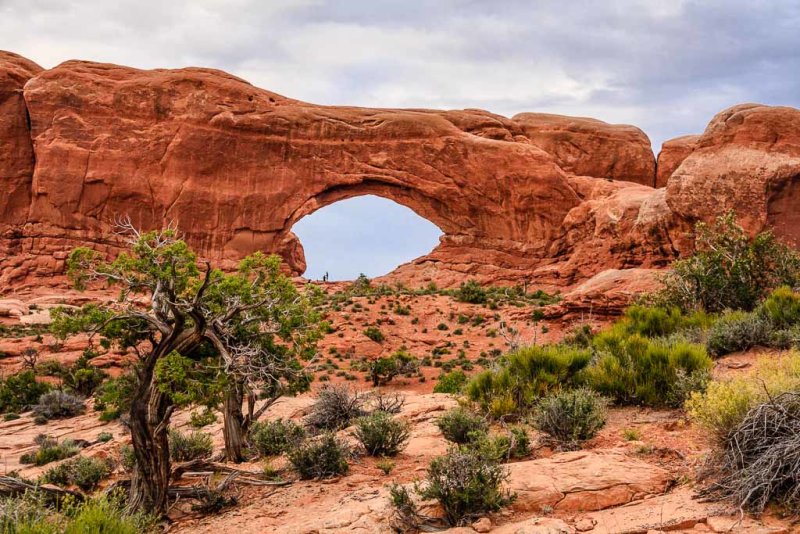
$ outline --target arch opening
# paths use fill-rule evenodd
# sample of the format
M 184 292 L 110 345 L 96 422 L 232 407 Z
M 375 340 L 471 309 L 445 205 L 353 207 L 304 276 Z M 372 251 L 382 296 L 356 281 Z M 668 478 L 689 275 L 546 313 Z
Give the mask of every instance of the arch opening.
M 353 280 L 362 273 L 371 278 L 388 274 L 400 265 L 427 254 L 439 244 L 439 238 L 445 233 L 438 226 L 409 208 L 392 200 L 370 194 L 341 199 L 319 208 L 297 221 L 291 229 L 302 245 L 305 255 L 306 269 L 304 277 L 314 280 L 321 280 L 327 275 L 329 281 Z

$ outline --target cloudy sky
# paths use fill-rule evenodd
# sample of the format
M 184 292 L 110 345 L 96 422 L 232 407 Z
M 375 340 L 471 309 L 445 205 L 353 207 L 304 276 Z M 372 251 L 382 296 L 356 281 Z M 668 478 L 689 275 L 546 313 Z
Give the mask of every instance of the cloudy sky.
M 800 3 L 796 0 L 571 0 L 190 0 L 0 0 L 0 48 L 20 53 L 48 68 L 73 57 L 144 67 L 208 66 L 223 69 L 278 93 L 315 103 L 397 107 L 481 108 L 509 116 L 522 111 L 541 111 L 594 117 L 610 122 L 633 123 L 647 132 L 656 150 L 666 138 L 701 131 L 714 113 L 733 104 L 751 101 L 800 107 Z M 306 249 L 312 278 L 328 270 L 334 279 L 356 276 L 361 271 L 373 276 L 428 251 L 440 232 L 430 224 L 404 212 L 404 208 L 390 209 L 379 199 L 367 197 L 327 207 L 297 224 L 296 229 Z

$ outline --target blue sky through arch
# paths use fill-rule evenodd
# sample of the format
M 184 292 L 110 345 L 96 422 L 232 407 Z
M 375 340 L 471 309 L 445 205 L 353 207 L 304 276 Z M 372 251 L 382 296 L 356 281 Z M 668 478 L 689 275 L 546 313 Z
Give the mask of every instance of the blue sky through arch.
M 432 223 L 416 214 L 412 210 L 393 201 L 372 195 L 366 195 L 340 201 L 322 208 L 298 221 L 292 229 L 304 247 L 307 265 L 306 277 L 313 280 L 321 279 L 327 271 L 330 280 L 353 280 L 362 272 L 371 278 L 385 274 L 402 264 L 428 253 L 438 244 L 442 231 Z

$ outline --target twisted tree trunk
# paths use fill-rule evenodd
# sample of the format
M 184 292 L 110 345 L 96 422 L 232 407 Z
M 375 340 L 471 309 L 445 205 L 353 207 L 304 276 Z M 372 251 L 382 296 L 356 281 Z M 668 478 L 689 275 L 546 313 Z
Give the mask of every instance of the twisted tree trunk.
M 245 460 L 244 452 L 245 444 L 245 438 L 249 425 L 249 420 L 245 416 L 242 409 L 242 405 L 244 400 L 244 389 L 242 384 L 234 380 L 228 389 L 223 402 L 223 431 L 225 447 L 225 457 L 227 461 L 239 463 Z

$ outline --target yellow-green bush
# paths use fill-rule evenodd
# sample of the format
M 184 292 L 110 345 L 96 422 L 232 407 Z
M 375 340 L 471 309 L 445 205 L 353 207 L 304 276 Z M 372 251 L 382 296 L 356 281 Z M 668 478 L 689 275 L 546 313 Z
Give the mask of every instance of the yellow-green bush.
M 484 371 L 475 376 L 464 388 L 467 397 L 495 417 L 516 413 L 530 409 L 540 397 L 551 391 L 576 384 L 578 375 L 589 363 L 592 356 L 590 350 L 564 345 L 525 346 L 506 355 L 496 369 Z
M 598 356 L 583 374 L 587 385 L 602 394 L 624 404 L 635 404 L 653 406 L 681 405 L 688 394 L 686 388 L 702 387 L 712 364 L 703 346 L 680 341 L 650 339 L 637 334 L 625 335 L 616 330 L 610 330 L 596 335 L 593 344 Z
M 800 293 L 794 291 L 786 285 L 778 288 L 769 295 L 761 305 L 761 312 L 776 328 L 788 328 L 800 323 Z
M 698 328 L 707 328 L 712 324 L 713 318 L 701 310 L 685 316 L 677 306 L 661 307 L 634 305 L 626 309 L 625 313 L 621 319 L 615 323 L 612 329 L 617 332 L 629 335 L 638 334 L 647 337 L 656 337 L 669 335 L 683 329 Z
M 784 357 L 765 357 L 760 359 L 754 371 L 731 379 L 711 382 L 704 393 L 693 393 L 686 403 L 686 409 L 694 421 L 713 433 L 716 438 L 722 440 L 739 424 L 750 409 L 784 392 L 800 390 L 800 352 L 795 351 Z

